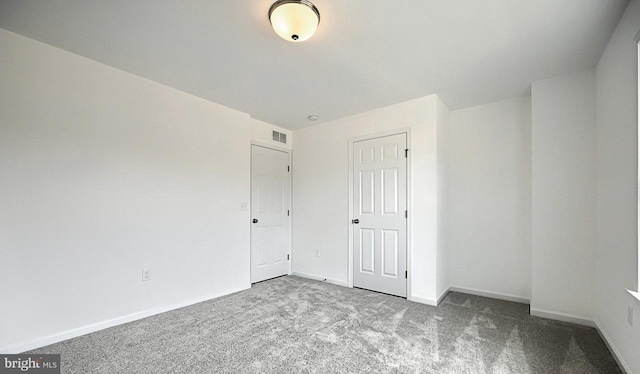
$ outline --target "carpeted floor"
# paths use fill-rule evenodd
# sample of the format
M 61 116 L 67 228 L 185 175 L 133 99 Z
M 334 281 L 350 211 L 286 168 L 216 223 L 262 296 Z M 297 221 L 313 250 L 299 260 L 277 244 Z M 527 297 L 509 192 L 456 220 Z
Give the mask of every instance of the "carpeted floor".
M 36 350 L 37 353 L 62 353 L 62 373 L 386 373 L 620 373 L 617 364 L 594 329 L 529 316 L 527 305 L 450 292 L 439 307 L 431 307 L 391 296 L 357 289 L 351 289 L 290 276 L 255 284 L 252 289 L 69 340 Z

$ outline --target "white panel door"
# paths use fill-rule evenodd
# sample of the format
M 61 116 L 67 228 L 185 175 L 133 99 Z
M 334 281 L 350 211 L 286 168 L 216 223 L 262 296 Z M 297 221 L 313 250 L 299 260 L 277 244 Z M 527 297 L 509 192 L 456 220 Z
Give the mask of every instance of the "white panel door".
M 289 157 L 288 153 L 252 145 L 251 156 L 251 219 L 251 282 L 253 283 L 287 274 L 289 270 L 289 203 Z
M 353 218 L 354 286 L 404 297 L 406 297 L 406 276 L 407 220 L 405 215 L 407 203 L 407 162 L 405 150 L 407 143 L 406 133 L 355 142 L 353 149 L 354 218 Z

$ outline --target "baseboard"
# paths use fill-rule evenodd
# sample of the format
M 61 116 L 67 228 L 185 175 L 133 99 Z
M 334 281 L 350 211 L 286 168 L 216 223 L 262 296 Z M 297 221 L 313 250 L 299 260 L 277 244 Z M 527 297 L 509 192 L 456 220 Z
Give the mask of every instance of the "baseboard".
M 348 283 L 334 280 L 311 274 L 301 272 L 297 272 L 293 271 L 295 272 L 291 272 L 291 275 L 313 280 L 329 283 L 336 285 L 345 287 L 349 287 Z M 417 296 L 408 296 L 407 300 L 428 305 L 433 306 L 437 306 L 437 303 L 441 300 L 435 300 L 421 297 Z M 447 294 L 446 293 L 442 297 Z
M 344 287 L 349 287 L 348 283 L 327 278 L 311 274 L 299 272 L 291 272 L 291 275 L 309 279 L 328 283 Z
M 0 348 L 0 352 L 10 354 L 16 354 L 35 349 L 91 333 L 109 328 L 115 326 L 131 322 L 169 311 L 181 308 L 227 295 L 251 288 L 251 284 L 243 288 L 212 294 L 206 296 L 167 306 L 153 308 L 108 320 L 95 323 L 81 327 L 61 332 L 27 342 Z
M 627 364 L 622 357 L 620 353 L 602 327 L 597 319 L 595 319 L 594 322 L 596 330 L 602 339 L 616 361 L 618 365 L 625 374 L 629 374 L 632 373 L 630 368 Z
M 324 282 L 336 285 L 345 287 L 349 287 L 348 283 L 340 281 L 334 280 L 311 274 L 301 272 L 297 272 L 293 271 L 291 275 L 313 280 Z M 428 305 L 432 306 L 436 306 L 440 299 L 438 301 L 426 298 L 415 296 L 408 296 L 407 299 L 411 301 Z M 446 291 L 445 294 L 441 296 L 443 297 L 446 295 Z
M 595 328 L 596 326 L 593 320 L 587 317 L 581 316 L 577 316 L 561 312 L 551 311 L 533 308 L 530 308 L 530 313 L 532 316 L 550 319 L 573 323 L 581 325 Z
M 530 304 L 530 299 L 518 296 L 481 290 L 475 289 L 456 286 L 449 287 L 449 291 L 469 294 L 496 299 L 514 302 L 526 304 Z
M 442 301 L 448 294 L 451 290 L 451 287 L 447 287 L 438 297 L 437 301 L 437 305 L 441 305 L 440 304 Z
M 439 300 L 430 299 L 412 295 L 413 296 L 408 297 L 408 300 L 411 301 L 424 304 L 431 306 L 437 306 Z

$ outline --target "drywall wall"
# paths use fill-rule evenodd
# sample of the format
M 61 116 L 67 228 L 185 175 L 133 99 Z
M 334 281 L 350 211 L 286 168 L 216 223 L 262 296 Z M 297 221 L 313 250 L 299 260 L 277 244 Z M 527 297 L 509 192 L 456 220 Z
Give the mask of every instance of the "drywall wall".
M 3 292 L 0 314 L 0 352 L 18 351 L 156 312 L 244 289 L 249 287 L 249 211 L 240 211 L 238 203 L 249 202 L 251 126 L 247 115 L 32 40 L 0 29 L 0 207 L 0 282 Z M 142 268 L 151 269 L 151 281 L 142 282 Z
M 436 258 L 436 295 L 438 302 L 445 296 L 449 289 L 450 285 L 450 251 L 448 245 L 449 240 L 448 235 L 448 216 L 449 212 L 448 203 L 449 190 L 448 167 L 448 150 L 449 138 L 450 112 L 441 100 L 437 100 L 436 105 L 436 156 L 437 178 L 437 223 Z
M 282 148 L 291 150 L 293 142 L 291 130 L 286 129 L 261 121 L 251 118 L 250 120 L 251 140 L 257 144 L 277 148 Z M 286 135 L 286 143 L 273 140 L 273 130 Z
M 598 324 L 630 373 L 640 373 L 640 303 L 624 290 L 637 289 L 638 275 L 638 228 L 637 211 L 638 175 L 637 169 L 638 145 L 638 84 L 637 37 L 640 27 L 640 1 L 631 1 L 615 31 L 597 67 L 597 215 L 597 299 L 596 318 Z M 634 307 L 635 320 L 633 328 L 627 324 L 627 306 Z
M 304 129 L 294 132 L 293 203 L 292 272 L 345 285 L 349 284 L 349 240 L 351 227 L 349 213 L 349 143 L 351 138 L 398 129 L 410 128 L 411 193 L 409 210 L 411 231 L 410 248 L 411 265 L 410 272 L 411 284 L 410 299 L 434 304 L 437 298 L 436 281 L 437 222 L 438 216 L 437 186 L 436 123 L 439 97 L 432 95 Z
M 451 112 L 447 146 L 449 191 L 447 200 L 448 222 L 448 243 L 451 259 L 450 270 L 451 286 L 519 299 L 530 300 L 531 258 L 531 112 L 530 97 L 521 97 Z
M 591 70 L 565 75 L 532 83 L 532 288 L 531 311 L 533 315 L 546 315 L 550 313 L 571 318 L 578 322 L 592 321 L 594 316 L 595 256 L 596 224 L 595 220 L 596 174 L 595 72 Z

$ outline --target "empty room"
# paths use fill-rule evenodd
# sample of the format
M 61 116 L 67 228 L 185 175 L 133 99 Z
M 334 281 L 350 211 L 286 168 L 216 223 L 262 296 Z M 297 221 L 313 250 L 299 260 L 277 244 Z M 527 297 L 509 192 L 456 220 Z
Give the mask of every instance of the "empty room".
M 0 0 L 0 373 L 640 373 L 640 317 L 638 221 L 638 123 L 640 0 L 341 0 L 83 0 Z

